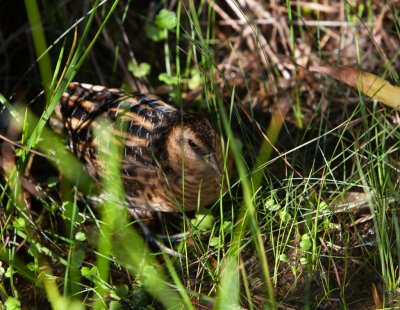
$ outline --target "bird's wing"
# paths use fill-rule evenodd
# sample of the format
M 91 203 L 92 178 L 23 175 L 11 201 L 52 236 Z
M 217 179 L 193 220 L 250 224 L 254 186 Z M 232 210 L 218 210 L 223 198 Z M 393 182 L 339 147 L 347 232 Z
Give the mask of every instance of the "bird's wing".
M 137 164 L 144 165 L 150 169 L 155 167 L 157 163 L 153 154 L 162 150 L 155 150 L 170 129 L 172 124 L 178 119 L 178 110 L 174 107 L 151 95 L 136 94 L 128 95 L 117 89 L 109 89 L 102 86 L 95 86 L 87 84 L 71 83 L 63 95 L 60 103 L 56 110 L 57 115 L 64 125 L 68 138 L 70 149 L 84 161 L 92 175 L 97 176 L 96 167 L 98 141 L 93 132 L 94 128 L 100 127 L 100 120 L 106 120 L 110 122 L 115 141 L 122 146 L 122 170 L 128 171 L 134 169 Z

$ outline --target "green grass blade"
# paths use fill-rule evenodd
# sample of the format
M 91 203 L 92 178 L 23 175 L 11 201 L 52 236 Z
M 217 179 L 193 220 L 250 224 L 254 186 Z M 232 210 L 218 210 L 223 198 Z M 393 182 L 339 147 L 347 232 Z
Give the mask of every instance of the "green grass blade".
M 38 5 L 36 0 L 25 0 L 24 2 L 30 26 L 33 41 L 36 53 L 38 60 L 39 69 L 41 77 L 42 83 L 46 96 L 47 103 L 50 99 L 50 87 L 53 75 L 51 63 L 50 56 L 47 50 L 47 45 L 43 28 L 39 11 Z

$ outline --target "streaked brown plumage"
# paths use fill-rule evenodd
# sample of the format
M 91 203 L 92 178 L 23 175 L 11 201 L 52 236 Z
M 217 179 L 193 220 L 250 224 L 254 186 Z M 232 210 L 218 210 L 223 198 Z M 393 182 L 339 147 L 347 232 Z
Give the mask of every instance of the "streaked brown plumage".
M 183 209 L 194 210 L 199 206 L 209 205 L 218 199 L 221 188 L 223 161 L 220 138 L 207 119 L 201 116 L 187 113 L 182 113 L 176 108 L 151 95 L 135 94 L 128 95 L 119 90 L 85 84 L 71 83 L 56 109 L 56 114 L 62 122 L 66 132 L 69 147 L 84 163 L 89 173 L 97 180 L 101 177 L 96 150 L 97 141 L 92 131 L 102 117 L 112 121 L 112 132 L 123 145 L 123 154 L 121 162 L 121 172 L 128 202 L 131 207 L 152 211 L 174 212 Z

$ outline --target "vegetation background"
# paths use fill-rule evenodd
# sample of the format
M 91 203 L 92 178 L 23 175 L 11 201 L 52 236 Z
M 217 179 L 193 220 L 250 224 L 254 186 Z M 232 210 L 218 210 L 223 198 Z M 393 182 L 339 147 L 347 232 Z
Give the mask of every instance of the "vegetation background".
M 321 66 L 346 66 L 369 71 L 398 85 L 399 51 L 399 0 L 263 1 L 259 0 L 71 1 L 1 1 L 0 20 L 0 155 L 1 171 L 0 194 L 0 231 L 2 242 L 0 253 L 0 302 L 7 309 L 82 309 L 86 307 L 118 309 L 242 309 L 280 308 L 289 309 L 362 309 L 399 307 L 400 275 L 399 178 L 399 113 L 326 76 L 310 72 L 309 68 Z M 49 130 L 48 120 L 63 91 L 71 80 L 155 94 L 186 109 L 208 115 L 222 134 L 235 162 L 233 174 L 227 178 L 228 189 L 212 207 L 195 213 L 163 215 L 147 223 L 160 246 L 145 242 L 139 225 L 120 206 L 124 204 L 122 182 L 111 172 L 118 169 L 118 159 L 103 157 L 109 168 L 97 190 L 111 198 L 95 207 L 87 198 L 94 185 L 79 162 L 65 149 L 63 138 Z

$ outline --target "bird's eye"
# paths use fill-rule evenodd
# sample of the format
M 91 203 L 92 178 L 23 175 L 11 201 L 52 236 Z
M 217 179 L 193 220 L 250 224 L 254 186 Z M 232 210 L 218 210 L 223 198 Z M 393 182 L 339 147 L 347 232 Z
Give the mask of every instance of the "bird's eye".
M 193 148 L 196 148 L 198 146 L 192 141 L 194 140 L 189 139 L 188 142 L 189 146 Z

